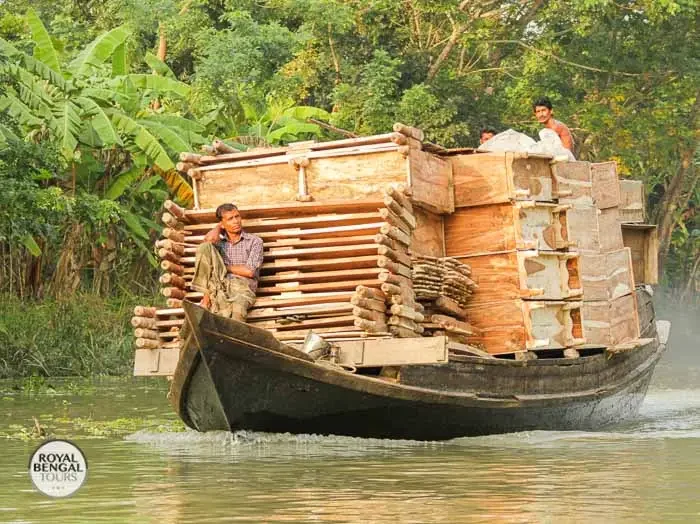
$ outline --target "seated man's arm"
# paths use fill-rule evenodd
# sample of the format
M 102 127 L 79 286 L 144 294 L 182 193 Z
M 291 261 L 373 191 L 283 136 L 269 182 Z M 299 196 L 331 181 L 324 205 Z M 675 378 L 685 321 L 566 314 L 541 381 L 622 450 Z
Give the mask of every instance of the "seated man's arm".
M 248 278 L 256 278 L 258 271 L 262 264 L 263 260 L 263 242 L 259 237 L 255 237 L 255 240 L 249 254 L 247 262 L 244 264 L 227 266 L 228 271 L 236 275 Z
M 203 242 L 210 243 L 214 244 L 219 241 L 219 239 L 221 232 L 221 225 L 217 224 L 213 229 L 206 233 Z

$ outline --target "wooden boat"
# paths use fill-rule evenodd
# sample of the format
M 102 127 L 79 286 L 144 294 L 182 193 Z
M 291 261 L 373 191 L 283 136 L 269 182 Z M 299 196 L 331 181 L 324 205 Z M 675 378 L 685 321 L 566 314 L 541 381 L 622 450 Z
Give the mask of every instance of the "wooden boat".
M 620 184 L 614 162 L 558 162 L 549 154 L 445 150 L 423 141 L 423 131 L 396 123 L 394 133 L 322 143 L 302 142 L 287 147 L 213 155 L 182 154 L 179 169 L 193 178 L 194 209 L 184 209 L 169 200 L 165 204 L 163 239 L 157 241 L 167 308 L 140 306 L 134 309 L 135 375 L 172 377 L 170 399 L 183 422 L 196 430 L 248 430 L 413 439 L 438 439 L 537 429 L 595 429 L 635 416 L 666 343 L 658 338 L 651 300 L 644 286 L 657 283 L 655 226 L 645 225 L 640 184 Z M 239 205 L 244 228 L 263 239 L 265 257 L 256 298 L 245 323 L 220 318 L 194 305 L 203 295 L 191 286 L 197 247 L 215 223 L 215 206 L 232 201 Z M 310 329 L 333 345 L 333 353 L 317 361 L 300 350 Z
M 660 341 L 646 290 L 637 288 L 637 303 L 646 305 L 639 312 L 643 338 L 625 346 L 580 348 L 580 358 L 543 358 L 521 361 L 489 357 L 450 355 L 449 363 L 401 366 L 396 379 L 357 373 L 316 361 L 304 353 L 278 341 L 268 332 L 243 323 L 219 317 L 191 303 L 184 304 L 188 329 L 171 386 L 169 398 L 177 413 L 188 426 L 197 430 L 240 430 L 345 435 L 361 437 L 430 440 L 530 430 L 593 430 L 628 419 L 636 414 L 643 400 L 655 367 L 666 347 L 665 334 Z

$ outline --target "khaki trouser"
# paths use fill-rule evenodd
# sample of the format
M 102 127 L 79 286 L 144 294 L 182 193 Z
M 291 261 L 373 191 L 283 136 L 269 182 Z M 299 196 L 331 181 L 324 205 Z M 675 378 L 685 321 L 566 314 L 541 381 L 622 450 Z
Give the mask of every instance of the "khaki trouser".
M 227 270 L 224 262 L 217 248 L 212 243 L 202 243 L 197 249 L 194 275 L 191 285 L 193 289 L 209 295 L 211 300 L 210 311 L 221 316 L 242 321 L 246 320 L 248 310 L 255 301 L 255 295 L 250 289 L 247 282 L 241 278 L 226 278 Z

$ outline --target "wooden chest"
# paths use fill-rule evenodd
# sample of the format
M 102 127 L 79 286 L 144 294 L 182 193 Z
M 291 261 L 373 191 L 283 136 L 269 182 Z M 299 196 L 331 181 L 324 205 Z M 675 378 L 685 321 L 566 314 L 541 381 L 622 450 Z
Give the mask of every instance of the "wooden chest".
M 566 249 L 571 245 L 567 217 L 568 207 L 550 203 L 527 201 L 518 201 L 457 209 L 452 215 L 445 217 L 445 244 L 447 256 L 459 256 L 508 251 L 519 249 L 557 250 Z
M 600 254 L 592 253 L 582 253 L 580 257 L 580 274 L 583 291 L 583 299 L 587 301 L 602 301 L 614 299 L 634 291 L 635 283 L 632 265 L 631 253 L 628 247 L 623 249 Z
M 312 200 L 317 202 L 375 198 L 381 198 L 388 183 L 403 183 L 412 189 L 412 202 L 436 213 L 450 213 L 455 208 L 451 164 L 448 160 L 411 147 L 406 155 L 394 144 L 389 142 L 370 146 L 326 149 L 331 143 L 311 144 L 307 150 L 287 151 L 283 148 L 271 149 L 269 155 L 240 161 L 235 154 L 231 161 L 199 167 L 195 184 L 196 208 L 215 208 L 223 202 L 232 202 L 244 206 L 253 206 L 295 202 L 299 200 Z
M 635 292 L 615 299 L 606 301 L 583 302 L 582 310 L 583 330 L 587 343 L 594 344 L 601 344 L 612 346 L 639 338 L 640 334 Z
M 506 202 L 513 200 L 555 201 L 556 197 L 553 191 L 553 177 L 550 165 L 551 156 L 509 152 L 495 153 L 456 155 L 451 157 L 455 194 L 455 207 L 464 207 Z
M 478 287 L 470 299 L 470 304 L 480 304 L 492 302 L 499 302 L 511 299 L 561 300 L 581 296 L 583 292 L 580 279 L 578 254 L 571 252 L 539 252 L 535 250 L 529 250 L 465 257 L 457 257 L 460 261 L 470 266 L 472 271 L 472 276 Z
M 480 345 L 491 354 L 509 353 L 519 351 L 545 349 L 561 349 L 585 343 L 581 321 L 581 302 L 567 301 L 529 301 L 517 299 L 508 301 L 476 305 L 467 308 L 469 323 L 479 330 L 479 334 L 469 337 L 470 343 Z
M 645 202 L 644 185 L 642 181 L 634 180 L 620 180 L 620 203 L 619 208 L 620 214 L 619 218 L 622 223 L 643 223 L 645 220 Z
M 618 208 L 615 207 L 601 210 L 592 206 L 575 206 L 567 211 L 570 240 L 576 243 L 578 251 L 582 252 L 601 253 L 622 249 L 624 247 L 621 228 L 618 220 L 619 214 Z

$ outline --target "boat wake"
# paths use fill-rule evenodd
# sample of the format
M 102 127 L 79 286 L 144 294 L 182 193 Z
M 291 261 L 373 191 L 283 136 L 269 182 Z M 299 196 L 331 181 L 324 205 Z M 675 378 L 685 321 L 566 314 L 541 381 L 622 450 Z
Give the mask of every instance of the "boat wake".
M 126 437 L 126 441 L 153 446 L 175 454 L 228 454 L 253 450 L 286 454 L 341 454 L 346 455 L 359 454 L 374 449 L 395 449 L 460 446 L 498 448 L 527 448 L 590 445 L 591 441 L 599 443 L 637 440 L 692 439 L 700 438 L 700 389 L 684 390 L 657 389 L 649 391 L 638 417 L 634 420 L 603 431 L 532 431 L 476 437 L 464 437 L 442 442 L 430 442 L 407 440 L 370 439 L 353 437 L 243 431 L 231 432 L 219 431 L 200 433 L 192 430 L 164 433 L 140 431 Z

